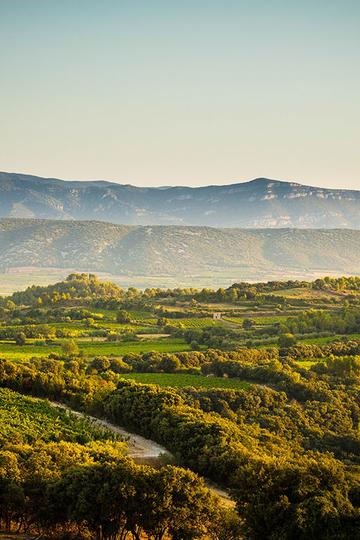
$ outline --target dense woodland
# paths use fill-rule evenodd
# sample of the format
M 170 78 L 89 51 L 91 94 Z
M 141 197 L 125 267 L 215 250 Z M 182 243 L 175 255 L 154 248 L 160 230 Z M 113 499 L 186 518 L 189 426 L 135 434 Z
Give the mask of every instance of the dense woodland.
M 324 279 L 311 283 L 304 282 L 238 283 L 225 290 L 126 290 L 97 280 L 93 275 L 71 275 L 65 282 L 47 287 L 34 287 L 1 300 L 0 317 L 0 517 L 2 529 L 55 538 L 186 540 L 193 538 L 220 540 L 255 539 L 348 539 L 360 536 L 360 337 L 359 278 Z M 62 403 L 76 411 L 102 418 L 159 443 L 173 455 L 172 465 L 135 463 L 127 454 L 126 443 L 110 432 L 53 407 L 48 401 Z M 209 479 L 228 491 L 234 505 L 224 506 L 206 486 L 203 479 Z M 171 383 L 155 384 L 138 382 L 145 375 L 155 383 L 163 373 Z M 222 312 L 220 320 L 213 320 L 212 313 Z M 182 383 L 191 374 L 191 386 Z
M 110 300 L 114 306 L 114 300 L 123 302 L 138 300 L 144 301 L 156 298 L 188 298 L 200 301 L 204 300 L 213 302 L 234 301 L 243 299 L 252 300 L 256 299 L 260 301 L 269 300 L 274 301 L 279 300 L 279 295 L 273 294 L 280 290 L 301 289 L 309 289 L 335 291 L 348 291 L 350 298 L 352 291 L 360 291 L 360 277 L 325 278 L 316 280 L 312 282 L 291 280 L 286 282 L 278 281 L 273 281 L 265 283 L 248 283 L 244 282 L 236 283 L 227 289 L 221 288 L 217 290 L 203 288 L 205 289 L 186 288 L 168 289 L 148 288 L 143 291 L 132 287 L 124 289 L 110 282 L 103 282 L 98 279 L 95 274 L 87 274 L 70 274 L 65 281 L 45 287 L 35 286 L 29 287 L 24 291 L 15 293 L 7 299 L 17 304 L 35 305 L 50 304 L 56 304 L 70 299 L 75 300 L 96 300 L 103 304 Z M 280 297 L 282 301 L 285 297 Z

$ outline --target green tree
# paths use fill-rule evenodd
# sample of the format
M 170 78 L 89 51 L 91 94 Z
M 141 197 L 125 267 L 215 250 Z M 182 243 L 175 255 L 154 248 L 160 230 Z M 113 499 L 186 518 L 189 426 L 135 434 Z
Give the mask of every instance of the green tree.
M 294 346 L 296 343 L 296 338 L 293 334 L 289 333 L 285 333 L 285 334 L 280 335 L 278 339 L 278 343 L 281 348 L 286 348 Z
M 341 464 L 328 455 L 315 455 L 298 458 L 296 462 L 277 460 L 268 463 L 258 462 L 250 462 L 239 472 L 236 482 L 235 497 L 240 515 L 244 516 L 251 538 L 255 540 L 275 540 L 279 539 L 290 540 L 305 540 L 346 539 L 355 537 L 359 518 L 356 519 L 356 512 L 349 501 L 348 494 L 349 487 Z
M 246 318 L 245 320 L 244 318 L 242 325 L 243 329 L 248 330 L 249 330 L 256 325 L 256 321 L 254 319 Z
M 64 341 L 62 345 L 62 352 L 65 356 L 70 357 L 75 357 L 79 355 L 79 348 L 75 340 L 71 339 L 70 340 Z
M 125 324 L 130 323 L 132 319 L 131 318 L 130 314 L 125 310 L 121 310 L 117 312 L 116 317 L 116 321 L 120 324 Z
M 173 373 L 181 367 L 181 364 L 178 358 L 174 355 L 167 355 L 160 361 L 159 365 L 159 369 L 164 371 L 165 372 L 169 373 Z
M 26 343 L 26 336 L 24 332 L 19 332 L 21 333 L 16 334 L 15 339 L 16 344 L 19 345 L 25 345 Z
M 105 356 L 97 356 L 99 357 L 95 357 L 93 361 L 91 362 L 89 366 L 94 369 L 101 373 L 109 369 L 111 364 L 110 360 Z

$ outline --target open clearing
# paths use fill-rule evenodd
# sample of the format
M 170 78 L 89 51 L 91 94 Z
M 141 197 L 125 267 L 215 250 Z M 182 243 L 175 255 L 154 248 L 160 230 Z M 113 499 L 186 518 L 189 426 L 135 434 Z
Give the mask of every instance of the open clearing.
M 170 387 L 179 388 L 191 386 L 197 388 L 223 388 L 227 389 L 240 390 L 249 388 L 250 384 L 237 378 L 208 377 L 200 375 L 182 374 L 176 373 L 172 374 L 166 373 L 132 373 L 122 375 L 122 378 L 134 380 L 139 383 L 148 384 L 155 384 L 164 387 Z

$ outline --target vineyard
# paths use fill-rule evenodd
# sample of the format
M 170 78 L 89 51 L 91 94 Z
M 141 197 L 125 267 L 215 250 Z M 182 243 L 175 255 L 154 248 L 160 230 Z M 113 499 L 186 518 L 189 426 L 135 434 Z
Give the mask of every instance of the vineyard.
M 182 318 L 178 320 L 173 321 L 173 324 L 176 324 L 181 327 L 188 329 L 193 329 L 202 328 L 213 327 L 218 325 L 220 321 L 216 321 L 210 318 L 197 318 L 193 317 L 195 318 Z
M 52 406 L 45 400 L 25 396 L 8 389 L 0 388 L 0 444 L 2 445 L 9 441 L 15 444 L 23 443 L 28 445 L 40 441 L 49 442 L 67 441 L 83 444 L 93 441 L 102 441 L 118 439 L 111 431 L 104 428 L 100 428 L 85 418 L 80 418 L 60 408 Z

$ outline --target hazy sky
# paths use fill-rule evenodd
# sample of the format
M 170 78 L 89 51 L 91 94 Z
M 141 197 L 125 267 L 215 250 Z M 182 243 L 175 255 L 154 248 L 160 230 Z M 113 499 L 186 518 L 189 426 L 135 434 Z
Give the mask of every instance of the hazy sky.
M 228 183 L 263 176 L 332 187 L 360 188 L 360 0 L 163 0 L 0 0 L 0 170 L 74 179 L 106 179 L 143 185 Z

